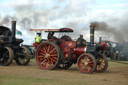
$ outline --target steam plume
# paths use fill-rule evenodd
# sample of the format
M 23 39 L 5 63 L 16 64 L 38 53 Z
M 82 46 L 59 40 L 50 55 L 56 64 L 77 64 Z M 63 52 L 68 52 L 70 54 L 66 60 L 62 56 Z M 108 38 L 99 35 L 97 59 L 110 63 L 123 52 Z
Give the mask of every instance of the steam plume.
M 127 41 L 128 40 L 127 37 L 128 39 L 127 32 L 128 34 L 128 29 L 126 29 L 128 26 L 124 27 L 125 28 L 121 27 L 123 28 L 117 27 L 119 28 L 113 27 L 104 22 L 91 22 L 91 25 L 94 25 L 96 27 L 95 30 L 98 31 L 104 32 L 106 36 L 107 35 L 110 34 L 111 36 L 112 37 L 119 42 L 121 42 L 125 40 Z

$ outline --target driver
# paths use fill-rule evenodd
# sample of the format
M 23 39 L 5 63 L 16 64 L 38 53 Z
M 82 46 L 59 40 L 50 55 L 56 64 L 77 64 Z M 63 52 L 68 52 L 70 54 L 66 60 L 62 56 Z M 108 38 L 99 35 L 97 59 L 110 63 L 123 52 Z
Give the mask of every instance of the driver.
M 77 39 L 77 42 L 78 46 L 85 46 L 86 45 L 86 41 L 87 40 L 83 39 L 83 35 L 79 35 L 81 36 Z
M 54 36 L 54 32 L 49 32 L 48 35 L 48 39 L 50 39 L 54 38 L 53 34 Z
M 37 43 L 40 43 L 42 41 L 41 34 L 42 33 L 37 33 L 37 35 L 35 39 L 36 44 Z

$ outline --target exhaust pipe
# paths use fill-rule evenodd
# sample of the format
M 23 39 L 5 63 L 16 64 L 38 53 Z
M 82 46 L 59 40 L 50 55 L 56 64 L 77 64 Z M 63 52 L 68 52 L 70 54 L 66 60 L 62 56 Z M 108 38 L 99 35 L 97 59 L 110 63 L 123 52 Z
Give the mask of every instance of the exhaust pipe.
M 99 42 L 102 42 L 102 37 L 99 37 Z
M 91 25 L 90 26 L 90 46 L 94 46 L 94 36 L 95 26 Z

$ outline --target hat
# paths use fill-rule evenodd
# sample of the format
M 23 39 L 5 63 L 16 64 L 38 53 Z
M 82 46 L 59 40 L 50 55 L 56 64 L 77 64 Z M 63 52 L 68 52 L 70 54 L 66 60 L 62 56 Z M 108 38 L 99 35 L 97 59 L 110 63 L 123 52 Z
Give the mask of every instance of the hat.
M 41 32 L 39 31 L 37 31 L 37 34 L 41 34 Z

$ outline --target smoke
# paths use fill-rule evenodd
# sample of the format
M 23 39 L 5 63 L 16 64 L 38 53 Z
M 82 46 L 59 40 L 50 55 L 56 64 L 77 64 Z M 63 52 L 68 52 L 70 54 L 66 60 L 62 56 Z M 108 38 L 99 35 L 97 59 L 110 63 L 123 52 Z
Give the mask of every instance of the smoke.
M 6 16 L 1 20 L 0 21 L 0 25 L 5 25 L 9 24 L 10 20 L 10 16 Z
M 98 9 L 93 9 L 95 10 L 91 9 L 95 6 L 96 0 L 55 0 L 50 0 L 52 1 L 46 0 L 42 0 L 44 1 L 39 0 L 35 1 L 36 0 L 27 0 L 23 1 L 19 0 L 20 1 L 19 4 L 16 4 L 12 6 L 14 11 L 14 14 L 9 14 L 9 11 L 7 16 L 1 16 L 0 25 L 3 25 L 10 26 L 11 19 L 12 20 L 17 20 L 17 24 L 19 28 L 20 26 L 20 30 L 28 34 L 28 36 L 30 36 L 34 37 L 33 32 L 30 32 L 29 29 L 32 28 L 39 28 L 43 29 L 48 28 L 50 29 L 66 27 L 71 28 L 75 31 L 74 32 L 71 36 L 71 37 L 76 39 L 78 36 L 78 35 L 82 34 L 85 36 L 89 34 L 90 33 L 86 31 L 89 31 L 89 23 L 93 21 L 97 21 L 92 23 L 97 25 L 96 31 L 99 31 L 108 36 L 109 34 L 110 38 L 112 36 L 114 40 L 121 41 L 128 39 L 127 35 L 126 37 L 126 32 L 128 32 L 128 31 L 126 28 L 128 27 L 126 23 L 128 21 L 127 17 L 124 18 L 124 16 L 128 16 L 127 15 L 125 10 L 125 14 L 123 17 L 119 17 L 112 14 L 108 16 L 107 12 L 108 13 L 112 12 L 111 11 L 109 12 L 107 11 L 99 13 L 100 11 L 97 12 Z M 84 39 L 89 39 L 89 36 L 88 36 Z M 111 24 L 115 24 L 116 26 L 109 25 Z M 108 22 L 107 25 L 105 22 Z M 21 2 L 23 4 L 20 4 Z M 101 22 L 99 22 L 100 19 Z M 9 4 L 8 6 L 10 6 Z M 110 19 L 110 23 L 109 22 Z M 104 22 L 102 22 L 103 20 Z M 1 13 L 2 15 L 2 12 Z M 122 24 L 119 24 L 120 23 Z M 117 26 L 119 27 L 116 27 Z
M 35 4 L 34 0 L 28 0 L 27 3 L 26 5 L 26 3 L 15 5 L 14 4 L 13 8 L 15 12 L 15 17 L 17 18 L 18 22 L 18 23 L 22 29 L 24 28 L 25 30 L 31 27 L 35 28 L 40 27 L 40 28 L 43 27 L 50 27 L 54 26 L 59 28 L 62 28 L 56 25 L 58 25 L 58 23 L 54 24 L 52 24 L 60 19 L 62 20 L 62 26 L 66 27 L 67 26 L 69 26 L 69 24 L 67 25 L 68 21 L 70 23 L 74 23 L 73 16 L 75 19 L 75 17 L 77 18 L 79 16 L 86 15 L 86 11 L 84 11 L 87 9 L 89 9 L 84 5 L 87 4 L 93 1 L 94 0 L 88 1 L 79 0 L 81 1 L 79 2 L 76 0 L 61 0 L 51 1 L 50 4 L 49 3 L 49 2 L 45 1 L 41 2 L 43 1 L 39 2 L 41 3 L 37 2 L 39 3 L 35 2 L 38 4 Z M 13 16 L 14 18 L 14 15 L 10 16 L 10 14 L 8 18 L 8 16 L 4 16 L 6 17 L 1 19 L 4 21 L 0 22 L 1 25 L 7 24 L 5 25 L 10 24 L 10 19 L 11 21 Z M 52 6 L 50 7 L 52 8 L 44 8 L 48 5 L 51 5 L 51 3 L 56 4 Z M 69 3 L 62 6 L 63 3 L 66 3 L 64 2 Z M 82 8 L 86 9 L 84 10 Z M 77 23 L 79 24 L 78 21 Z
M 95 26 L 95 30 L 98 31 L 103 32 L 106 36 L 109 35 L 109 37 L 113 37 L 113 39 L 119 42 L 121 42 L 125 40 L 128 40 L 127 38 L 128 38 L 127 34 L 128 32 L 128 28 L 127 30 L 128 27 L 126 23 L 127 22 L 121 22 L 123 23 L 120 28 L 120 26 L 116 27 L 118 28 L 114 27 L 113 27 L 104 22 L 90 22 L 92 23 L 90 24 Z
M 78 23 L 74 21 L 75 22 L 67 22 L 66 21 L 65 26 L 74 30 L 74 32 L 70 34 L 70 37 L 73 39 L 77 39 L 79 37 L 78 34 L 79 36 L 81 32 L 79 28 L 78 30 L 79 27 L 78 26 L 79 24 Z

